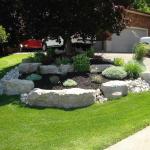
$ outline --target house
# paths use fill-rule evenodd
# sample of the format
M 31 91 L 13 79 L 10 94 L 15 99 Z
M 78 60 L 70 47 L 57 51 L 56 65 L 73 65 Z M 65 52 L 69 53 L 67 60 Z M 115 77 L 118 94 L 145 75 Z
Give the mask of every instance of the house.
M 141 11 L 131 10 L 126 10 L 126 15 L 125 20 L 126 18 L 127 25 L 126 29 L 125 29 L 121 32 L 120 36 L 118 36 L 115 34 L 112 35 L 111 39 L 108 40 L 104 42 L 104 52 L 125 53 L 131 53 L 133 50 L 134 45 L 140 41 L 138 40 L 142 37 L 145 37 L 150 36 L 150 14 L 139 12 Z M 101 43 L 100 41 L 94 46 L 97 47 L 101 47 Z

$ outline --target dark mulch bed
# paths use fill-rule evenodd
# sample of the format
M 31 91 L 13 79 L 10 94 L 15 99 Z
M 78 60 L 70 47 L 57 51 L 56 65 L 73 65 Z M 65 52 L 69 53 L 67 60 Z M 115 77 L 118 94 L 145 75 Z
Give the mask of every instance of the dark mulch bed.
M 42 75 L 42 80 L 38 81 L 34 81 L 35 85 L 35 88 L 47 89 L 56 90 L 60 90 L 66 88 L 68 88 L 63 86 L 63 82 L 68 79 L 72 79 L 78 83 L 78 84 L 75 88 L 91 89 L 98 89 L 101 85 L 102 84 L 98 84 L 91 82 L 91 75 L 93 74 L 88 73 L 84 74 L 78 73 L 70 73 L 66 75 L 59 75 L 60 79 L 60 83 L 57 85 L 52 85 L 49 80 L 49 77 L 53 75 Z M 19 78 L 21 79 L 25 79 L 28 75 L 23 75 Z M 107 79 L 103 78 L 103 82 L 109 81 Z M 74 87 L 69 87 L 72 88 Z

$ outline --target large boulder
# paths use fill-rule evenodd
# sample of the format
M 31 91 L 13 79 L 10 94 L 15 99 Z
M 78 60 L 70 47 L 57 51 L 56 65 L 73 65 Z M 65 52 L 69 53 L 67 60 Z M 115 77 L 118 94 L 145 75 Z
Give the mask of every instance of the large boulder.
M 101 73 L 107 68 L 111 67 L 113 65 L 109 64 L 101 64 L 97 65 L 91 65 L 90 68 L 90 72 L 93 73 Z
M 69 64 L 65 65 L 60 65 L 60 69 L 59 67 L 61 73 L 64 74 L 65 74 L 69 73 L 74 72 L 74 66 Z
M 9 95 L 19 95 L 25 93 L 29 93 L 32 89 L 33 91 L 34 85 L 33 81 L 23 80 L 14 79 L 12 80 L 8 80 L 2 81 L 3 86 L 4 94 Z
M 59 68 L 57 66 L 53 65 L 43 65 L 41 66 L 40 67 L 40 74 L 60 74 Z
M 103 93 L 106 98 L 111 99 L 119 98 L 123 96 L 126 96 L 128 93 L 128 88 L 126 82 L 122 81 L 112 81 L 104 83 L 103 83 L 101 87 L 101 89 Z
M 63 108 L 67 109 L 74 108 L 78 108 L 87 106 L 91 105 L 95 102 L 96 98 L 96 91 L 94 90 L 87 90 L 75 88 L 76 89 L 72 89 L 56 90 L 49 90 L 35 89 L 29 93 L 25 100 L 22 96 L 22 102 L 25 103 L 30 106 L 35 107 L 50 107 Z
M 25 73 L 26 74 L 33 73 L 38 71 L 39 67 L 41 64 L 42 63 L 23 63 L 18 66 L 19 72 L 24 74 Z
M 150 72 L 144 72 L 140 74 L 140 77 L 147 82 L 150 83 Z

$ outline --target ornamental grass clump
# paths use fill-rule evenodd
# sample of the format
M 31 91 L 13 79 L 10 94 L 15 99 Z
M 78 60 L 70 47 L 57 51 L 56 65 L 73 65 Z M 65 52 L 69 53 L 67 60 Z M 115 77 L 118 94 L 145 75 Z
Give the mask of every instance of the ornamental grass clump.
M 138 78 L 140 74 L 144 69 L 140 63 L 134 60 L 129 61 L 126 65 L 125 63 L 124 68 L 127 73 L 129 78 L 133 78 L 134 79 Z
M 127 77 L 127 73 L 124 69 L 123 67 L 119 67 L 113 66 L 111 67 L 110 67 L 106 69 L 102 72 L 102 74 L 105 78 L 117 80 L 121 80 Z
M 134 47 L 134 51 L 135 55 L 134 56 L 137 61 L 143 61 L 143 59 L 146 55 L 147 53 L 148 55 L 149 50 L 147 46 L 148 45 L 143 43 L 139 43 Z

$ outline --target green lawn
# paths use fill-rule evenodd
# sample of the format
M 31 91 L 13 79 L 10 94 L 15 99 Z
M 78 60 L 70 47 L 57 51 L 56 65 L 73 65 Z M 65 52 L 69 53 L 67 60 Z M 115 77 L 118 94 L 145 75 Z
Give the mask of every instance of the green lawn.
M 0 150 L 101 150 L 114 143 L 149 125 L 150 123 L 150 93 L 146 93 L 138 94 L 130 94 L 129 96 L 113 101 L 103 104 L 96 104 L 92 106 L 86 108 L 67 111 L 63 110 L 55 109 L 42 109 L 30 108 L 22 106 L 19 102 L 19 97 L 13 96 L 0 96 Z M 1 63 L 1 59 L 7 59 L 2 57 L 0 60 Z

